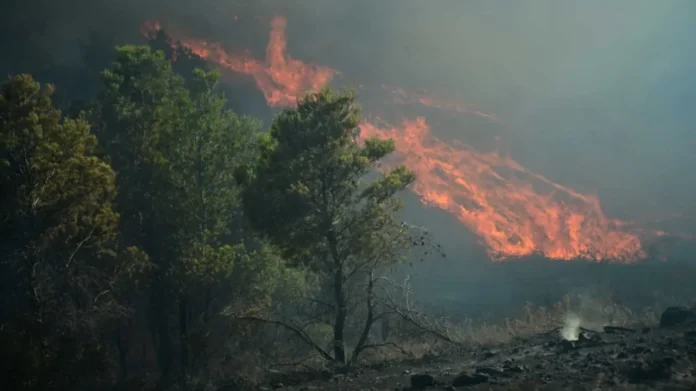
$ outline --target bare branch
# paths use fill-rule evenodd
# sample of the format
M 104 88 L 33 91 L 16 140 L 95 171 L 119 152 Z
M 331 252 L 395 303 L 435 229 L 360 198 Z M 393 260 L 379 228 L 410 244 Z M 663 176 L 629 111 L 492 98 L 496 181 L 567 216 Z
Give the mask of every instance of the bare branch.
M 311 338 L 305 331 L 301 329 L 281 321 L 268 319 L 263 318 L 254 316 L 244 316 L 240 317 L 233 317 L 234 319 L 246 321 L 257 322 L 261 323 L 270 324 L 282 327 L 292 332 L 297 336 L 305 343 L 317 351 L 322 357 L 328 361 L 334 361 L 333 357 L 316 343 Z
M 375 349 L 383 347 L 391 347 L 395 349 L 400 351 L 403 354 L 408 356 L 413 357 L 413 353 L 409 352 L 403 348 L 396 344 L 392 342 L 387 342 L 383 343 L 375 344 L 370 344 L 364 345 L 362 350 L 363 352 L 370 349 Z
M 429 321 L 425 315 L 418 312 L 413 309 L 410 297 L 410 275 L 406 277 L 403 284 L 399 287 L 402 291 L 403 301 L 403 305 L 398 304 L 386 288 L 382 287 L 385 293 L 386 299 L 377 299 L 384 305 L 389 308 L 397 315 L 410 324 L 416 327 L 421 333 L 433 336 L 452 344 L 461 346 L 464 343 L 457 341 L 449 335 L 447 328 L 436 319 Z M 397 285 L 394 281 L 387 278 L 381 278 L 381 280 L 389 282 L 391 284 Z
M 95 228 L 92 228 L 89 233 L 85 236 L 85 238 L 78 243 L 75 248 L 70 255 L 65 265 L 65 267 L 69 267 L 70 263 L 72 262 L 74 258 L 77 253 L 88 240 L 92 238 Z

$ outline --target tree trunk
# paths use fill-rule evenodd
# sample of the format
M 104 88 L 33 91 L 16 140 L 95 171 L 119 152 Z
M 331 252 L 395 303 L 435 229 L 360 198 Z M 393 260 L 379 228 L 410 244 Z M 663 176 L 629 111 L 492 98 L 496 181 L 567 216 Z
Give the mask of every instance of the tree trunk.
M 123 381 L 127 380 L 129 374 L 128 371 L 128 363 L 127 359 L 129 347 L 128 342 L 124 343 L 121 332 L 122 328 L 120 324 L 117 324 L 116 327 L 115 340 L 119 358 L 119 364 L 121 371 L 121 376 Z
M 155 349 L 157 363 L 163 378 L 168 377 L 171 373 L 173 359 L 172 358 L 174 351 L 173 340 L 170 331 L 170 314 L 172 309 L 167 299 L 169 296 L 162 293 L 160 284 L 155 284 L 156 286 L 151 288 L 151 301 L 148 312 L 149 318 L 148 326 L 150 330 Z
M 390 335 L 390 331 L 391 327 L 390 326 L 390 321 L 389 317 L 383 317 L 381 321 L 381 336 L 382 342 L 386 342 L 389 339 Z
M 188 314 L 187 301 L 186 297 L 182 295 L 179 301 L 179 329 L 180 333 L 181 355 L 181 370 L 183 375 L 185 376 L 189 368 L 189 356 L 188 333 L 188 327 L 187 320 Z
M 336 304 L 336 313 L 334 327 L 334 357 L 337 362 L 344 364 L 346 360 L 344 340 L 344 332 L 347 313 L 345 299 L 343 289 L 343 272 L 342 267 L 338 267 L 334 274 L 334 292 Z
M 375 320 L 373 303 L 374 289 L 374 277 L 373 272 L 371 269 L 368 276 L 368 282 L 366 290 L 367 297 L 366 298 L 366 306 L 367 314 L 363 330 L 351 358 L 351 364 L 356 361 L 359 355 L 360 355 L 367 345 L 370 333 Z
M 333 260 L 334 270 L 334 298 L 336 306 L 336 312 L 334 326 L 334 360 L 342 364 L 346 363 L 345 345 L 344 342 L 345 324 L 347 316 L 347 308 L 344 287 L 344 274 L 343 265 L 338 250 L 337 240 L 334 231 L 330 229 L 327 236 L 330 249 Z
M 162 322 L 159 326 L 158 334 L 159 344 L 157 352 L 159 366 L 163 377 L 167 377 L 171 374 L 172 364 L 172 356 L 174 352 L 173 345 L 173 341 L 169 330 L 169 326 L 166 322 Z

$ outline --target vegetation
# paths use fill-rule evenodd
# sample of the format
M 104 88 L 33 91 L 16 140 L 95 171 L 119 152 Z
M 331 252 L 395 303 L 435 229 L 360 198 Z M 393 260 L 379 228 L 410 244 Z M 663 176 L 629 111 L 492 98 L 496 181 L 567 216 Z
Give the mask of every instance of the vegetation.
M 192 53 L 179 53 L 162 33 L 147 46 L 120 46 L 106 54 L 99 44 L 85 46 L 86 68 L 104 67 L 104 57 L 114 59 L 95 80 L 87 68 L 79 80 L 85 85 L 68 107 L 55 98 L 53 85 L 42 85 L 29 75 L 14 75 L 0 85 L 0 339 L 4 385 L 13 390 L 101 390 L 119 386 L 129 389 L 192 389 L 192 384 L 251 377 L 257 365 L 289 361 L 346 368 L 363 360 L 432 354 L 439 342 L 452 346 L 497 342 L 554 327 L 571 308 L 570 300 L 551 308 L 528 307 L 524 316 L 499 326 L 433 318 L 413 303 L 408 282 L 396 283 L 391 267 L 416 256 L 419 249 L 437 253 L 424 230 L 401 221 L 399 193 L 415 181 L 414 173 L 402 165 L 387 171 L 376 168 L 394 149 L 393 141 L 359 138 L 360 111 L 353 92 L 327 89 L 305 95 L 294 108 L 281 111 L 265 131 L 259 120 L 234 114 L 219 87 L 219 74 L 206 71 Z M 647 318 L 605 303 L 625 323 Z
M 364 301 L 366 318 L 353 353 L 353 360 L 366 348 L 371 329 L 375 321 L 375 296 L 374 289 L 376 274 L 386 266 L 397 261 L 411 243 L 408 227 L 395 218 L 401 202 L 394 195 L 414 181 L 414 174 L 402 165 L 370 182 L 362 181 L 378 161 L 394 150 L 393 142 L 388 140 L 368 139 L 361 143 L 358 139 L 360 115 L 351 94 L 336 95 L 329 90 L 307 95 L 295 109 L 285 110 L 277 116 L 268 134 L 261 138 L 259 163 L 248 184 L 245 196 L 246 210 L 253 227 L 270 238 L 271 242 L 281 250 L 284 258 L 296 264 L 304 264 L 320 276 L 320 283 L 330 295 L 332 302 L 323 304 L 332 311 L 333 355 L 314 344 L 323 357 L 344 364 L 348 360 L 345 343 L 346 328 L 355 309 Z M 364 294 L 353 294 L 355 285 L 364 285 Z
M 80 380 L 93 384 L 98 380 L 90 377 L 106 364 L 100 360 L 102 341 L 94 337 L 115 319 L 125 315 L 125 309 L 117 299 L 147 266 L 147 257 L 136 248 L 117 245 L 119 216 L 113 207 L 116 194 L 115 176 L 111 167 L 94 153 L 97 141 L 84 118 L 64 119 L 51 103 L 52 86 L 42 87 L 28 75 L 18 75 L 3 84 L 0 97 L 0 161 L 2 197 L 0 233 L 3 239 L 0 244 L 2 259 L 2 309 L 0 334 L 6 363 L 14 363 L 14 389 L 51 389 L 72 386 L 72 370 L 94 368 Z
M 360 113 L 352 93 L 327 90 L 305 96 L 295 109 L 282 111 L 265 134 L 258 120 L 239 116 L 226 108 L 226 100 L 217 88 L 219 76 L 199 68 L 186 70 L 186 78 L 175 71 L 163 52 L 146 46 L 118 46 L 113 63 L 102 72 L 100 94 L 91 105 L 82 101 L 74 119 L 61 113 L 52 99 L 53 85 L 41 85 L 29 75 L 14 76 L 0 86 L 0 128 L 2 295 L 0 334 L 5 362 L 12 362 L 12 389 L 98 389 L 155 372 L 160 387 L 183 386 L 194 376 L 208 377 L 229 355 L 250 350 L 249 342 L 274 327 L 255 327 L 259 324 L 279 325 L 322 354 L 322 358 L 343 365 L 354 362 L 362 351 L 370 347 L 372 328 L 380 318 L 375 283 L 386 267 L 401 260 L 411 246 L 413 228 L 399 221 L 397 193 L 413 182 L 414 174 L 402 166 L 367 182 L 378 161 L 394 150 L 390 140 L 359 140 Z M 345 339 L 359 322 L 359 338 L 348 352 Z M 329 325 L 332 350 L 324 347 L 322 325 Z M 333 300 L 309 309 L 326 291 Z M 292 324 L 310 321 L 314 331 Z

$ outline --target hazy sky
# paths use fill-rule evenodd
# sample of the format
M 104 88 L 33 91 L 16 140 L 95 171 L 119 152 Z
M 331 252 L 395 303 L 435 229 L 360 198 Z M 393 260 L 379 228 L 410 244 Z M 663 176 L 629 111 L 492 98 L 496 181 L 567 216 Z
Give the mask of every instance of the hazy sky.
M 503 136 L 501 147 L 522 163 L 560 182 L 600 196 L 609 213 L 629 218 L 678 212 L 693 216 L 696 212 L 692 204 L 696 191 L 696 170 L 694 121 L 696 49 L 692 36 L 696 36 L 696 3 L 691 1 L 647 0 L 441 0 L 428 2 L 412 0 L 352 1 L 324 0 L 284 2 L 263 0 L 248 7 L 249 1 L 205 1 L 189 15 L 175 17 L 192 26 L 207 22 L 206 36 L 237 46 L 253 46 L 261 56 L 266 41 L 266 25 L 263 18 L 276 13 L 288 16 L 289 51 L 296 57 L 341 69 L 350 77 L 368 83 L 385 83 L 415 89 L 427 89 L 478 104 L 483 110 L 498 114 L 507 124 L 505 128 L 483 126 L 474 120 L 461 122 L 457 127 L 434 129 L 440 135 L 473 143 L 488 131 Z M 229 17 L 239 14 L 243 22 L 233 23 Z
M 477 103 L 485 110 L 499 114 L 509 125 L 503 132 L 505 145 L 517 160 L 561 182 L 601 195 L 607 207 L 628 216 L 653 208 L 693 213 L 694 180 L 696 136 L 692 112 L 696 89 L 693 72 L 696 61 L 693 39 L 696 4 L 689 1 L 616 0 L 578 1 L 443 1 L 433 2 L 399 1 L 400 6 L 388 6 L 396 2 L 382 1 L 380 6 L 357 7 L 363 12 L 352 12 L 339 23 L 328 17 L 317 23 L 321 28 L 334 29 L 335 35 L 321 37 L 326 47 L 316 44 L 307 51 L 319 61 L 323 49 L 347 64 L 372 78 L 417 88 L 428 88 Z M 486 129 L 471 129 L 465 125 L 461 129 L 436 129 L 463 140 Z M 291 45 L 301 46 L 301 39 L 290 40 Z
M 694 217 L 696 133 L 694 127 L 696 44 L 690 37 L 696 36 L 696 2 L 689 0 L 472 0 L 335 0 L 257 1 L 209 0 L 187 1 L 88 0 L 5 2 L 14 7 L 3 17 L 16 25 L 36 26 L 36 42 L 65 61 L 75 58 L 76 44 L 91 28 L 124 41 L 138 36 L 137 25 L 145 19 L 158 16 L 187 31 L 239 48 L 246 46 L 262 56 L 268 33 L 268 19 L 276 13 L 288 17 L 289 51 L 294 57 L 341 69 L 350 79 L 367 83 L 386 83 L 413 89 L 429 89 L 443 96 L 475 102 L 482 110 L 498 114 L 508 125 L 490 126 L 464 118 L 454 126 L 434 128 L 438 135 L 471 143 L 496 135 L 502 136 L 500 147 L 525 165 L 557 181 L 600 196 L 608 214 L 631 218 L 678 212 Z

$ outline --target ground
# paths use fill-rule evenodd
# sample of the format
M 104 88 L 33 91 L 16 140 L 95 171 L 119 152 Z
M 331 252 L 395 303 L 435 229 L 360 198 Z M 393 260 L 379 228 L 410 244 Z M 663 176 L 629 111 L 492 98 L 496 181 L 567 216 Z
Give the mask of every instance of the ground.
M 441 357 L 427 357 L 420 360 L 369 366 L 354 369 L 341 374 L 332 372 L 281 374 L 268 379 L 267 389 L 304 390 L 501 390 L 696 390 L 696 321 L 696 311 L 676 307 L 663 313 L 661 325 L 652 327 L 639 326 L 632 328 L 606 326 L 595 330 L 579 328 L 572 338 L 576 337 L 575 342 L 564 339 L 559 329 L 516 340 L 499 346 L 464 349 L 456 353 Z

